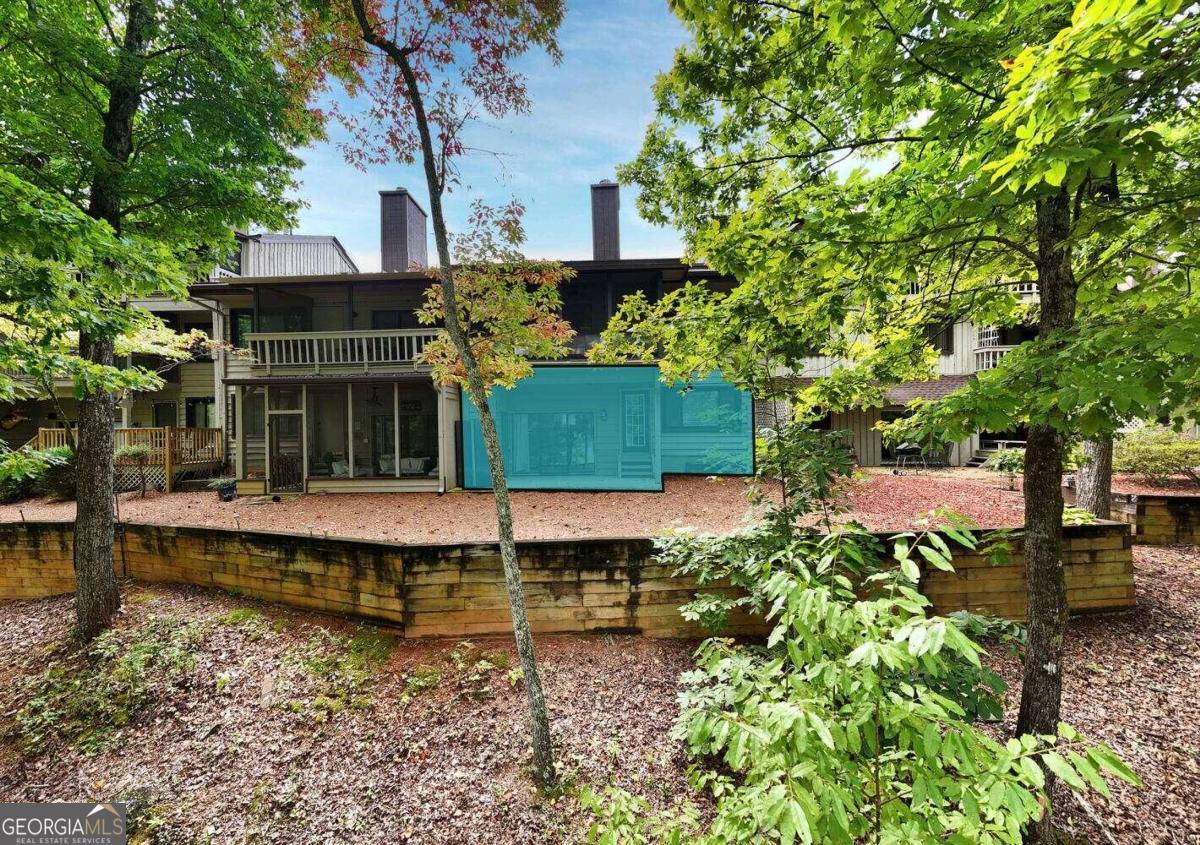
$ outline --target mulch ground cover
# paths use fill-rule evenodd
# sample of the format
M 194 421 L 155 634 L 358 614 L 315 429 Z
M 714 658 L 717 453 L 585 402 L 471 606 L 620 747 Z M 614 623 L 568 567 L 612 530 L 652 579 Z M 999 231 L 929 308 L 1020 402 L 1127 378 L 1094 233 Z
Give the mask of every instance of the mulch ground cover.
M 490 493 L 414 493 L 303 495 L 255 504 L 244 499 L 222 504 L 212 492 L 151 494 L 143 498 L 136 493 L 121 495 L 120 514 L 123 520 L 179 525 L 195 525 L 348 537 L 418 544 L 489 541 L 496 537 L 494 501 Z M 670 476 L 662 493 L 588 493 L 520 491 L 513 494 L 515 528 L 519 539 L 559 539 L 652 536 L 667 528 L 692 527 L 703 531 L 725 532 L 743 525 L 748 508 L 745 479 Z M 860 477 L 849 488 L 854 517 L 876 531 L 906 529 L 933 507 L 945 505 L 990 527 L 1018 525 L 1024 521 L 1021 493 L 1007 490 L 1004 478 L 967 471 L 900 475 L 878 472 Z M 74 519 L 74 503 L 32 500 L 0 507 L 0 522 Z
M 0 604 L 0 801 L 35 801 L 122 798 L 133 801 L 141 829 L 158 842 L 305 843 L 553 843 L 581 841 L 585 821 L 572 795 L 538 796 L 527 777 L 523 690 L 510 674 L 515 657 L 507 639 L 472 643 L 392 641 L 387 631 L 196 589 L 130 585 L 112 645 L 126 660 L 101 659 L 80 689 L 35 683 L 48 668 L 80 667 L 66 642 L 72 611 L 71 597 Z M 1192 843 L 1200 839 L 1200 733 L 1195 715 L 1200 683 L 1200 553 L 1194 548 L 1136 548 L 1139 607 L 1129 614 L 1078 618 L 1071 622 L 1063 712 L 1083 732 L 1111 743 L 1146 781 L 1141 791 L 1116 787 L 1114 801 L 1062 799 L 1061 824 L 1091 843 Z M 546 636 L 537 641 L 557 749 L 570 786 L 615 782 L 663 804 L 686 794 L 685 761 L 667 733 L 676 714 L 677 677 L 689 666 L 693 643 L 624 637 Z M 68 712 L 81 701 L 110 731 L 80 735 Z M 1019 666 L 999 654 L 992 659 L 1010 682 L 1008 719 L 1015 720 Z

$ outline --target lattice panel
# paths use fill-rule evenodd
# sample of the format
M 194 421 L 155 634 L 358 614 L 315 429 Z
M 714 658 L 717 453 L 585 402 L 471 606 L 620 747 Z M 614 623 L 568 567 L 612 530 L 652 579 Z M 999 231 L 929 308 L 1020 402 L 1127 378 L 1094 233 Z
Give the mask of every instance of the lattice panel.
M 141 471 L 135 466 L 117 464 L 114 468 L 114 487 L 117 492 L 137 491 L 141 489 Z M 165 474 L 162 465 L 148 465 L 145 470 L 146 484 L 146 489 L 161 491 L 165 489 Z

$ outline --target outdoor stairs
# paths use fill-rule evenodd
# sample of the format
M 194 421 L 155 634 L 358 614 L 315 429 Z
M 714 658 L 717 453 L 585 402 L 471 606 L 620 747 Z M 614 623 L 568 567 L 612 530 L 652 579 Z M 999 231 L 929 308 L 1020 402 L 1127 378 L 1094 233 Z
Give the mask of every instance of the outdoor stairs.
M 971 458 L 967 461 L 966 466 L 971 467 L 982 467 L 990 457 L 1001 449 L 1001 446 L 994 445 L 990 445 L 976 450 Z M 1015 446 L 1009 445 L 1004 447 L 1010 449 L 1019 448 Z M 1022 442 L 1019 449 L 1023 451 L 1024 446 Z
M 623 478 L 645 478 L 654 475 L 654 469 L 652 460 L 649 456 L 645 457 L 634 457 L 624 456 L 620 459 L 619 468 L 619 476 Z
M 982 467 L 991 455 L 998 451 L 997 449 L 981 449 L 976 450 L 971 458 L 967 461 L 966 466 L 977 468 Z

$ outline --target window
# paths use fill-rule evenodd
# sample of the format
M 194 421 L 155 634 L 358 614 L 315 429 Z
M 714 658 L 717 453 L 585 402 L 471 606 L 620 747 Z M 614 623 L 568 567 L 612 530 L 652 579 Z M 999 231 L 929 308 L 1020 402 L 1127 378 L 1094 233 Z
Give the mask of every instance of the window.
M 302 332 L 311 330 L 311 313 L 309 308 L 305 306 L 274 306 L 269 310 L 261 310 L 258 315 L 258 330 L 266 333 Z
M 622 441 L 624 448 L 632 450 L 645 450 L 648 446 L 648 393 L 623 393 L 623 418 Z
M 185 403 L 185 423 L 187 427 L 208 428 L 216 428 L 216 420 L 215 397 L 200 397 L 198 398 L 186 398 Z
M 160 427 L 173 426 L 177 425 L 177 402 L 153 402 L 153 426 Z
M 925 331 L 926 341 L 943 355 L 951 355 L 954 351 L 954 323 L 937 322 L 926 326 Z
M 725 432 L 735 431 L 744 421 L 742 396 L 734 388 L 715 388 L 697 387 L 685 393 L 671 391 L 664 399 L 664 428 L 669 430 Z
M 593 414 L 588 412 L 566 412 L 562 413 L 537 413 L 528 415 L 529 466 L 531 471 L 538 473 L 574 474 L 589 474 L 595 472 L 595 439 Z
M 376 330 L 389 330 L 416 329 L 422 327 L 416 316 L 416 312 L 410 309 L 388 309 L 384 310 L 371 310 L 371 329 Z
M 253 332 L 253 310 L 246 308 L 236 308 L 229 311 L 230 332 L 230 342 L 236 348 L 246 348 L 246 335 Z

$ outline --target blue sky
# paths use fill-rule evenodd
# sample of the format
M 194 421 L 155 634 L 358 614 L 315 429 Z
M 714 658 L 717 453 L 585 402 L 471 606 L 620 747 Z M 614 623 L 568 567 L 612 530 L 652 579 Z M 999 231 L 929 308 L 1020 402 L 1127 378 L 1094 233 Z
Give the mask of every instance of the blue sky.
M 459 162 L 464 182 L 448 199 L 447 212 L 452 228 L 463 220 L 470 202 L 478 196 L 495 205 L 515 196 L 526 204 L 527 255 L 538 258 L 591 258 L 589 184 L 613 176 L 616 166 L 633 158 L 654 111 L 650 88 L 658 72 L 669 68 L 674 51 L 686 34 L 663 0 L 570 0 L 560 37 L 564 60 L 557 67 L 541 54 L 524 57 L 520 66 L 527 76 L 533 107 L 529 114 L 473 127 L 467 139 L 470 145 L 503 155 L 474 152 Z M 412 190 L 426 208 L 424 182 L 418 166 L 387 165 L 362 172 L 346 164 L 336 143 L 346 137 L 340 126 L 331 126 L 329 141 L 302 151 L 301 196 L 309 205 L 299 215 L 298 233 L 337 235 L 363 272 L 379 269 L 378 190 L 400 186 Z M 663 257 L 682 253 L 677 232 L 648 224 L 637 217 L 632 188 L 623 188 L 621 208 L 622 257 Z

